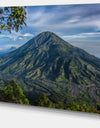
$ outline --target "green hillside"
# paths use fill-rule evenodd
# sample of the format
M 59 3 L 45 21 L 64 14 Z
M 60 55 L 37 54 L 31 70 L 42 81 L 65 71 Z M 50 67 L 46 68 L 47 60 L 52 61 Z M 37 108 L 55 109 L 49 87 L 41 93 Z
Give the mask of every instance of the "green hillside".
M 61 103 L 61 104 L 72 99 L 80 104 L 87 103 L 92 105 L 100 102 L 100 59 L 99 59 L 94 56 L 89 54 L 83 50 L 79 48 L 73 46 L 59 37 L 55 34 L 51 32 L 43 32 L 38 35 L 34 38 L 30 40 L 24 45 L 11 53 L 0 56 L 0 78 L 1 86 L 3 85 L 3 81 L 7 81 L 11 79 L 13 79 L 19 83 L 22 88 L 24 92 L 32 103 L 34 103 L 35 99 L 37 98 L 39 94 L 45 94 L 49 97 L 52 102 L 57 103 Z

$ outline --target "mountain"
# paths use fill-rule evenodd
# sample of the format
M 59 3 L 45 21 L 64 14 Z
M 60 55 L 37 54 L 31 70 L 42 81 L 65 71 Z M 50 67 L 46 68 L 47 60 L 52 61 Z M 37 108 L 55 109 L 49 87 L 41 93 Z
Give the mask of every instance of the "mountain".
M 64 97 L 67 97 L 68 95 L 79 96 L 82 98 L 86 95 L 88 98 L 92 97 L 92 99 L 99 102 L 100 100 L 100 59 L 90 54 L 79 48 L 73 46 L 59 37 L 55 34 L 51 32 L 43 32 L 38 35 L 27 42 L 27 43 L 16 50 L 10 53 L 0 56 L 0 77 L 1 83 L 6 80 L 13 79 L 14 79 L 19 82 L 26 94 L 28 96 L 33 98 L 34 97 L 40 93 L 45 93 L 54 102 L 64 100 Z M 34 92 L 34 96 L 32 97 L 32 96 Z M 85 101 L 85 99 L 82 100 Z
M 10 48 L 9 49 L 10 52 L 16 50 L 17 48 L 13 46 Z
M 0 56 L 1 55 L 12 52 L 12 51 L 16 50 L 16 47 L 12 47 L 5 50 L 1 50 L 0 52 Z

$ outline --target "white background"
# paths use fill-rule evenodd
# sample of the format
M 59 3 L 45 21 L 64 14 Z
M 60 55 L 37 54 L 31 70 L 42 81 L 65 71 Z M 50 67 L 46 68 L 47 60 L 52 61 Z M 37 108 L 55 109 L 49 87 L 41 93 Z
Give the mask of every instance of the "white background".
M 0 128 L 100 128 L 100 115 L 98 114 L 92 114 L 68 111 L 52 109 L 42 108 L 30 106 L 18 105 L 6 103 L 2 103 L 1 101 L 0 106 Z M 55 5 L 60 4 L 71 4 L 94 3 L 100 3 L 100 0 L 92 0 L 53 0 L 0 0 L 0 6 L 6 6 L 31 5 L 46 5 L 51 4 Z

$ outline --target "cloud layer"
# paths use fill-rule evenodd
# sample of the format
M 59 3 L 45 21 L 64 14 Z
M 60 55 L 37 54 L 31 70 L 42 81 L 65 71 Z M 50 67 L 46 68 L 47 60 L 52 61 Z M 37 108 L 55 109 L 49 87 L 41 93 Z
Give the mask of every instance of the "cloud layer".
M 59 6 L 51 6 L 45 7 L 47 6 L 37 7 L 30 7 L 28 10 L 27 22 L 28 26 L 32 28 L 37 29 L 37 31 L 45 31 L 47 30 L 59 33 L 65 35 L 74 35 L 82 33 L 96 32 L 100 30 L 100 4 L 96 4 L 98 5 L 77 5 Z
M 0 38 L 9 38 L 15 41 L 15 40 L 19 39 L 23 39 L 23 37 L 29 37 L 34 35 L 29 33 L 22 34 L 19 32 L 12 31 L 12 34 L 8 34 L 4 33 L 5 34 L 0 34 Z

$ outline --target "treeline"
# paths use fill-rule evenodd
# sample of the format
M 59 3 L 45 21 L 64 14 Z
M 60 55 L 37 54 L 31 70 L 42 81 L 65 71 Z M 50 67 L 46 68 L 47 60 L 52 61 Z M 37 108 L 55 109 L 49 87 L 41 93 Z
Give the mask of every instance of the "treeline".
M 23 93 L 23 91 L 19 85 L 17 85 L 19 84 L 14 82 L 16 81 L 12 80 L 8 82 L 6 82 L 5 81 L 4 86 L 1 91 L 0 95 L 0 99 L 1 101 L 10 102 L 14 103 L 25 104 L 29 105 L 29 101 Z
M 85 104 L 81 105 L 78 104 L 73 101 L 69 102 L 71 103 L 66 104 L 60 103 L 62 104 L 56 104 L 51 101 L 44 93 L 43 95 L 39 95 L 38 99 L 36 101 L 36 105 L 39 106 L 53 108 L 61 109 L 68 110 L 79 111 L 83 112 L 98 113 L 100 114 L 100 107 L 98 104 L 96 107 L 92 106 L 94 107 L 89 107 Z
M 5 81 L 4 86 L 0 92 L 0 101 L 2 101 L 16 103 L 30 105 L 32 105 L 44 107 L 54 108 L 68 110 L 81 111 L 83 112 L 98 113 L 100 114 L 100 105 L 98 104 L 95 105 L 97 106 L 88 107 L 87 104 L 84 104 L 80 105 L 74 101 L 72 100 L 69 101 L 64 103 L 55 103 L 50 100 L 50 98 L 49 98 L 44 94 L 40 94 L 35 101 L 33 105 L 25 95 L 23 92 L 23 91 L 19 85 L 17 85 L 19 84 L 14 82 L 16 81 L 12 80 L 8 82 L 6 82 Z

